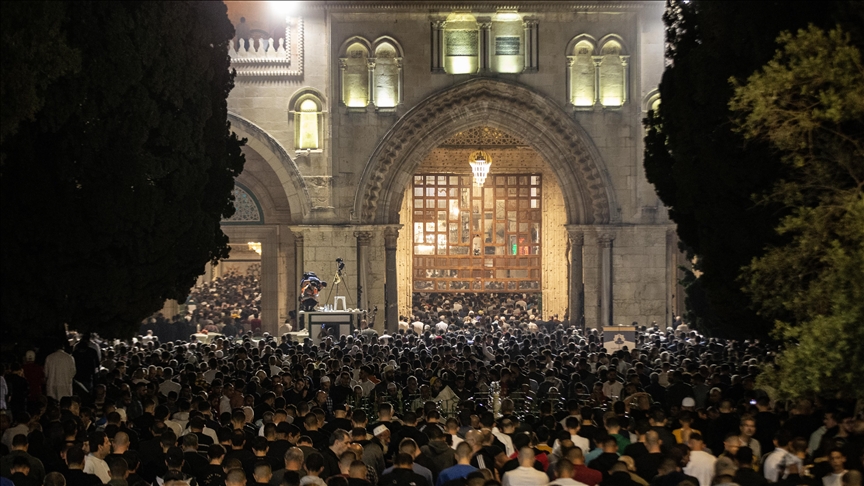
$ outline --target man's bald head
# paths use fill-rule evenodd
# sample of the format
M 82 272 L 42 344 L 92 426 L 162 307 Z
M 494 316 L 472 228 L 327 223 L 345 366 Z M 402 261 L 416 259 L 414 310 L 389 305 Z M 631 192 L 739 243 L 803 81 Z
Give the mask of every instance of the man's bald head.
M 529 447 L 524 447 L 519 450 L 518 456 L 518 460 L 521 467 L 533 467 L 535 459 L 535 454 L 533 448 Z
M 118 431 L 115 435 L 113 440 L 113 444 L 115 449 L 121 449 L 124 451 L 129 447 L 130 443 L 130 439 L 127 433 L 122 431 Z

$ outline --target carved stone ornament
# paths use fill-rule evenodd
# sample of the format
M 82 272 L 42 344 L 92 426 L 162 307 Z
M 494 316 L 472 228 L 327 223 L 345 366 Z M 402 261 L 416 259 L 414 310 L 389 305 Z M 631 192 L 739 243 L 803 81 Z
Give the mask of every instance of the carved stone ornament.
M 526 142 L 501 130 L 485 126 L 483 127 L 476 127 L 462 131 L 442 142 L 441 146 L 469 146 L 475 148 L 479 146 L 485 147 L 498 146 L 528 146 Z
M 293 78 L 302 77 L 304 73 L 304 19 L 299 17 L 287 25 L 284 39 L 275 39 L 271 38 L 255 40 L 249 39 L 239 39 L 230 41 L 228 54 L 231 60 L 231 67 L 236 70 L 238 80 L 243 82 L 247 78 Z M 292 34 L 296 39 L 296 45 L 292 46 Z

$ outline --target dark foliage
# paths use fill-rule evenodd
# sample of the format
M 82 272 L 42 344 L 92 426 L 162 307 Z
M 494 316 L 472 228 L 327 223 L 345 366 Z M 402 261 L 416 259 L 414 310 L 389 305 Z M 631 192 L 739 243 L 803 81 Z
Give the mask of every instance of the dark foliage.
M 856 18 L 849 13 L 858 9 L 854 2 L 804 2 L 770 1 L 740 3 L 672 0 L 666 5 L 667 55 L 671 63 L 664 73 L 660 87 L 661 106 L 658 113 L 650 113 L 646 120 L 645 173 L 677 224 L 679 237 L 690 255 L 698 258 L 701 277 L 686 279 L 691 321 L 711 335 L 764 337 L 771 331 L 772 322 L 755 314 L 749 298 L 742 292 L 739 277 L 742 267 L 761 254 L 769 243 L 780 243 L 774 229 L 786 210 L 781 207 L 754 203 L 754 196 L 767 193 L 785 173 L 778 154 L 762 142 L 747 141 L 735 130 L 728 104 L 733 92 L 730 77 L 745 79 L 771 59 L 777 49 L 776 38 L 781 31 L 798 29 L 811 24 L 828 27 Z
M 109 336 L 127 336 L 168 298 L 184 298 L 207 262 L 228 256 L 227 238 L 220 229 L 220 219 L 233 213 L 231 198 L 233 179 L 243 168 L 242 144 L 227 125 L 227 95 L 234 85 L 226 47 L 234 32 L 222 2 L 86 2 L 58 3 L 5 2 L 4 20 L 13 8 L 17 24 L 26 27 L 47 11 L 61 18 L 53 30 L 58 37 L 44 37 L 44 30 L 18 29 L 18 45 L 64 45 L 79 63 L 48 80 L 44 89 L 36 91 L 33 117 L 18 116 L 16 133 L 3 140 L 2 202 L 5 209 L 2 245 L 4 284 L 2 294 L 3 333 L 36 336 L 58 332 L 64 325 Z M 38 77 L 46 58 L 15 67 L 16 75 Z M 8 52 L 16 48 L 4 34 L 2 50 L 5 64 Z M 4 68 L 4 89 L 15 84 L 6 82 L 8 63 Z M 6 134 L 7 114 L 4 108 L 3 125 Z

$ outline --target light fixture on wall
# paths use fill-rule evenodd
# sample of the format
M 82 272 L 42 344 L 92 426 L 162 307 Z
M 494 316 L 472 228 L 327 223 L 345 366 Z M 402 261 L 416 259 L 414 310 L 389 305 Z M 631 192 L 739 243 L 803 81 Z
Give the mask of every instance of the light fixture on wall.
M 474 152 L 469 156 L 469 163 L 471 167 L 475 183 L 479 186 L 483 185 L 488 175 L 491 164 L 491 158 L 488 153 L 487 153 L 481 149 Z
M 262 244 L 259 242 L 248 242 L 247 244 L 250 251 L 253 251 L 260 255 L 261 255 L 262 251 Z

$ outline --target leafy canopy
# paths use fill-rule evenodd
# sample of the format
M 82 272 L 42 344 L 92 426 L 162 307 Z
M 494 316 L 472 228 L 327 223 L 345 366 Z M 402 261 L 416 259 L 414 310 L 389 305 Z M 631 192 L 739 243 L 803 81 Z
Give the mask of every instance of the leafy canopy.
M 728 105 L 735 91 L 728 78 L 745 79 L 773 58 L 777 45 L 775 40 L 780 32 L 805 27 L 808 23 L 833 26 L 838 18 L 864 25 L 859 3 L 846 1 L 802 2 L 749 2 L 745 8 L 729 8 L 728 3 L 702 0 L 668 0 L 665 17 L 668 64 L 659 87 L 661 103 L 659 110 L 650 112 L 645 122 L 646 127 L 644 167 L 647 177 L 668 209 L 683 247 L 697 261 L 699 276 L 691 273 L 686 283 L 688 311 L 687 320 L 709 334 L 731 337 L 768 337 L 773 327 L 773 319 L 754 310 L 751 296 L 743 292 L 738 278 L 742 267 L 764 253 L 766 245 L 781 245 L 786 239 L 773 230 L 789 207 L 774 200 L 754 205 L 753 194 L 766 194 L 791 170 L 768 140 L 760 138 L 747 139 L 736 129 Z
M 233 213 L 231 194 L 234 178 L 243 168 L 242 142 L 228 129 L 226 99 L 234 84 L 226 48 L 234 32 L 222 2 L 83 2 L 4 3 L 4 19 L 10 4 L 19 17 L 16 37 L 3 36 L 3 87 L 28 98 L 23 108 L 7 112 L 4 90 L 3 133 L 2 203 L 5 210 L 2 249 L 4 278 L 2 316 L 7 337 L 56 333 L 64 325 L 109 336 L 130 336 L 142 318 L 159 309 L 166 298 L 184 298 L 206 263 L 228 255 L 227 238 L 220 229 L 220 219 Z M 71 61 L 46 75 L 44 63 L 57 57 L 49 51 L 60 45 Z M 29 61 L 22 55 L 6 57 L 23 47 L 42 56 Z M 39 79 L 35 92 L 21 91 L 20 80 Z M 52 26 L 31 31 L 26 26 L 40 22 L 47 11 Z
M 864 71 L 860 50 L 852 44 L 850 36 L 838 28 L 826 32 L 813 26 L 793 34 L 784 31 L 777 40 L 782 47 L 763 69 L 749 77 L 745 85 L 732 80 L 736 90 L 729 107 L 740 114 L 738 130 L 749 140 L 765 140 L 782 153 L 781 159 L 791 170 L 763 199 L 792 208 L 776 228 L 788 240 L 785 244 L 772 246 L 743 270 L 745 289 L 753 298 L 762 314 L 776 320 L 775 336 L 788 344 L 777 358 L 777 366 L 762 379 L 787 397 L 838 390 L 864 398 L 864 390 L 859 385 L 864 362 L 861 344 L 864 340 L 864 223 Z

